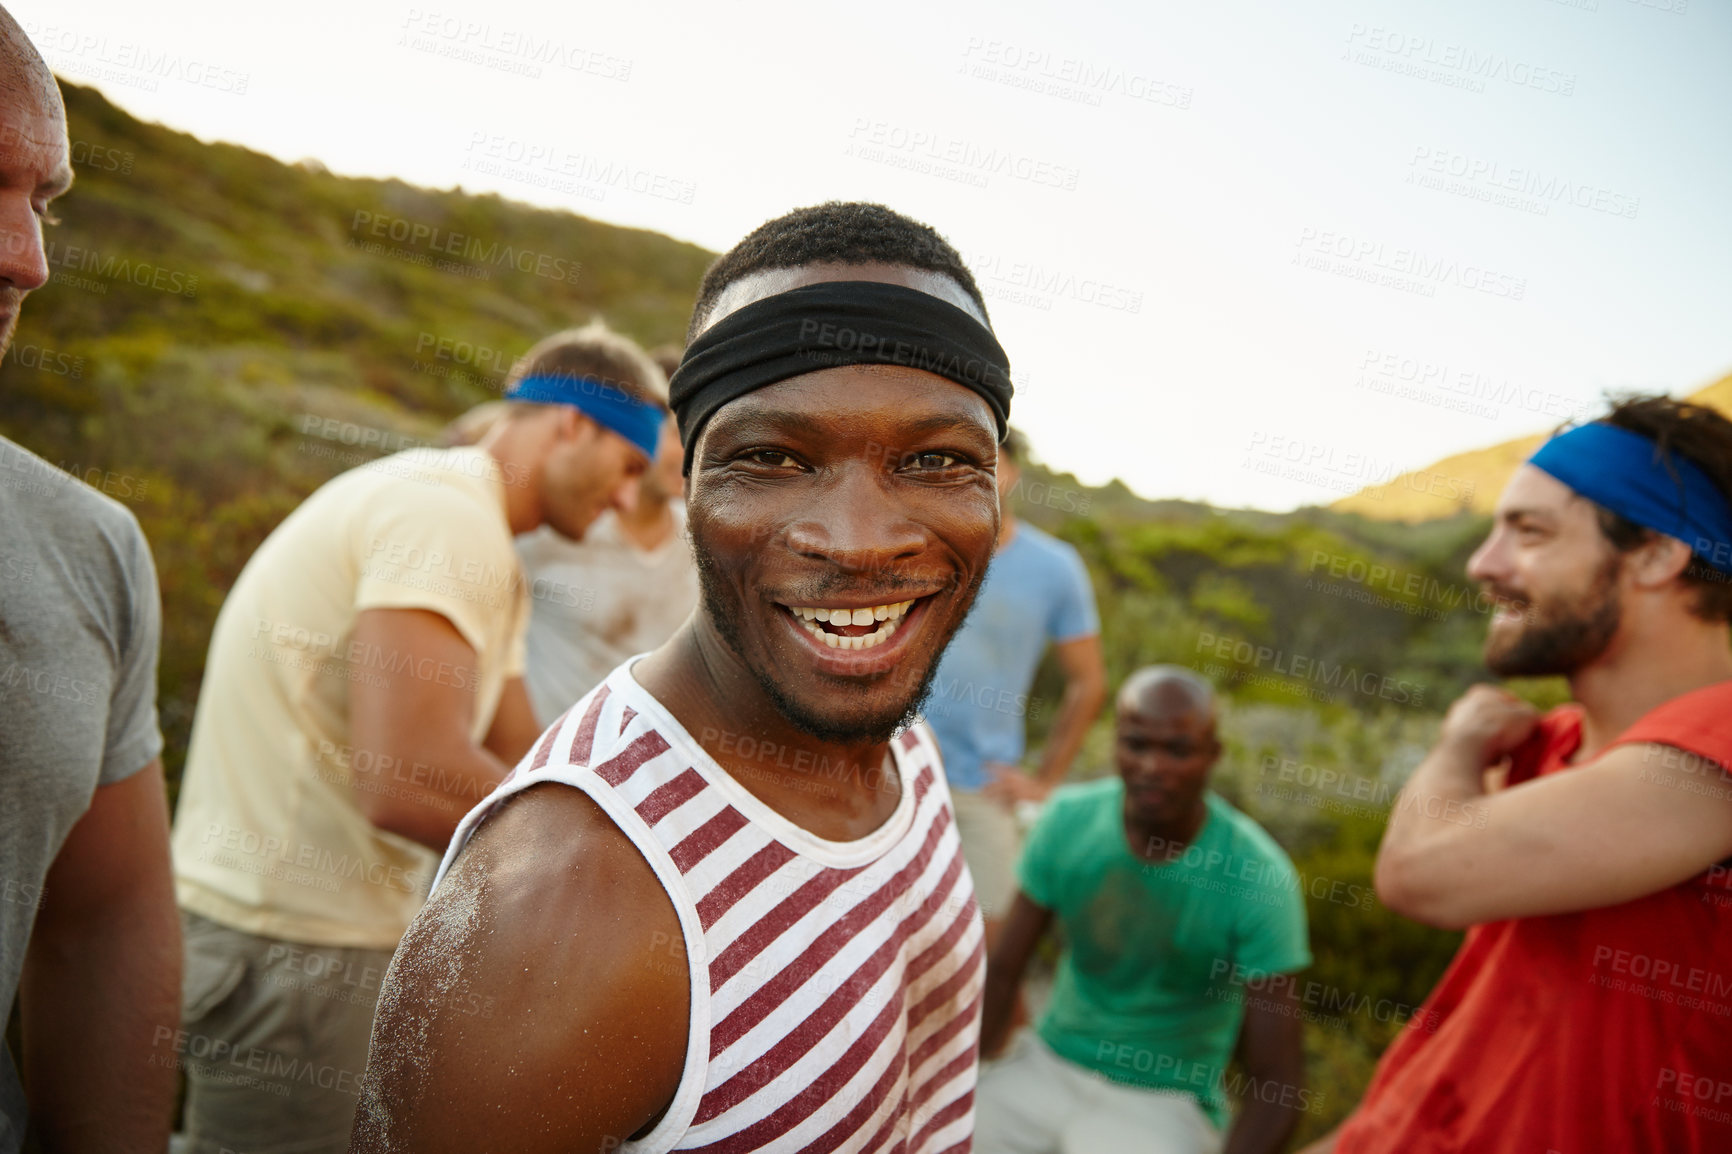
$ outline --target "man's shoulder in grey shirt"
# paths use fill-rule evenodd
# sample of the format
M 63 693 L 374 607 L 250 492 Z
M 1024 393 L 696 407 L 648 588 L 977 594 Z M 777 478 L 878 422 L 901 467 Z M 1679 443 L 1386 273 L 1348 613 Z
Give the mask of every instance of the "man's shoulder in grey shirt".
M 156 674 L 161 625 L 158 585 L 147 542 L 133 514 L 122 505 L 0 436 L 0 996 L 9 1006 L 19 981 L 28 937 L 44 892 L 44 880 L 71 828 L 87 810 L 97 787 L 121 781 L 151 763 L 163 750 L 156 714 Z M 21 1089 L 9 1061 L 0 1060 L 0 1151 L 18 1143 L 23 1110 Z

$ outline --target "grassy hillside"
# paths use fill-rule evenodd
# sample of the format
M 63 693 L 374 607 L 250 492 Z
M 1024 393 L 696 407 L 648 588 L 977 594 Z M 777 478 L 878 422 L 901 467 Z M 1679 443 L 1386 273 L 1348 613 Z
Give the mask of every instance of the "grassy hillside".
M 1490 513 L 1512 472 L 1549 436 L 1549 431 L 1445 458 L 1428 467 L 1398 476 L 1386 484 L 1369 487 L 1331 504 L 1331 510 L 1378 519 L 1414 523 L 1455 516 L 1463 512 L 1463 503 L 1439 494 L 1447 492 L 1471 492 L 1465 507 L 1475 513 Z M 1688 399 L 1732 415 L 1732 374 L 1690 395 Z
M 308 492 L 339 471 L 431 435 L 450 417 L 493 395 L 511 361 L 538 337 L 599 315 L 646 344 L 680 339 L 698 279 L 712 254 L 666 237 L 459 191 L 431 191 L 392 181 L 351 179 L 136 121 L 92 90 L 63 83 L 77 181 L 47 233 L 52 280 L 28 299 L 12 350 L 0 370 L 0 432 L 128 503 L 140 519 L 156 553 L 166 609 L 161 689 L 171 775 L 179 768 L 212 620 L 224 592 L 259 539 Z

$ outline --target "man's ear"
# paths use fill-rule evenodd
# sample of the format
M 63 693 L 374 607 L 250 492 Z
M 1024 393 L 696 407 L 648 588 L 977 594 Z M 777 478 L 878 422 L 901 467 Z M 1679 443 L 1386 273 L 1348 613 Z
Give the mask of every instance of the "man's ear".
M 1680 539 L 1655 532 L 1634 550 L 1626 563 L 1637 587 L 1647 589 L 1658 588 L 1679 577 L 1689 565 L 1692 555 L 1690 547 Z
M 558 439 L 562 441 L 581 441 L 585 439 L 586 431 L 595 429 L 593 420 L 573 406 L 567 405 L 557 405 L 559 416 L 557 428 Z

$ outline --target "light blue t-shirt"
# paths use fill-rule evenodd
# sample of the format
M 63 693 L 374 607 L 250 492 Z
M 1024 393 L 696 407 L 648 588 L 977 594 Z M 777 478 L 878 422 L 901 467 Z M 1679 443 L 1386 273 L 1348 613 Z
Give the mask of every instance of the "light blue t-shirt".
M 938 741 L 950 788 L 973 791 L 988 783 L 983 762 L 1019 763 L 1025 749 L 1026 718 L 1055 708 L 1056 702 L 1030 701 L 1029 690 L 1047 644 L 1094 636 L 1100 629 L 1091 583 L 1081 558 L 1072 547 L 1021 521 L 1010 543 L 996 554 L 969 616 L 944 653 L 924 713 Z

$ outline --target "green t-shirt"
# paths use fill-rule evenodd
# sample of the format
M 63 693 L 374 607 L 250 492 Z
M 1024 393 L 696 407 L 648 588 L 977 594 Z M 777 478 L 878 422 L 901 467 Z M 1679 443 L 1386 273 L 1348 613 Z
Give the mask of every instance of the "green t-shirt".
M 1228 980 L 1236 972 L 1289 973 L 1311 964 L 1301 881 L 1289 858 L 1262 828 L 1213 792 L 1205 795 L 1209 813 L 1197 837 L 1183 850 L 1149 863 L 1131 853 L 1122 822 L 1124 795 L 1121 779 L 1113 777 L 1056 791 L 1030 836 L 1018 870 L 1021 888 L 1031 900 L 1055 913 L 1067 941 L 1049 1006 L 1038 1033 L 1059 1056 L 1121 1083 L 1191 1093 L 1219 1127 L 1227 1123 L 1227 1102 L 1220 1087 L 1242 1023 L 1241 989 Z

